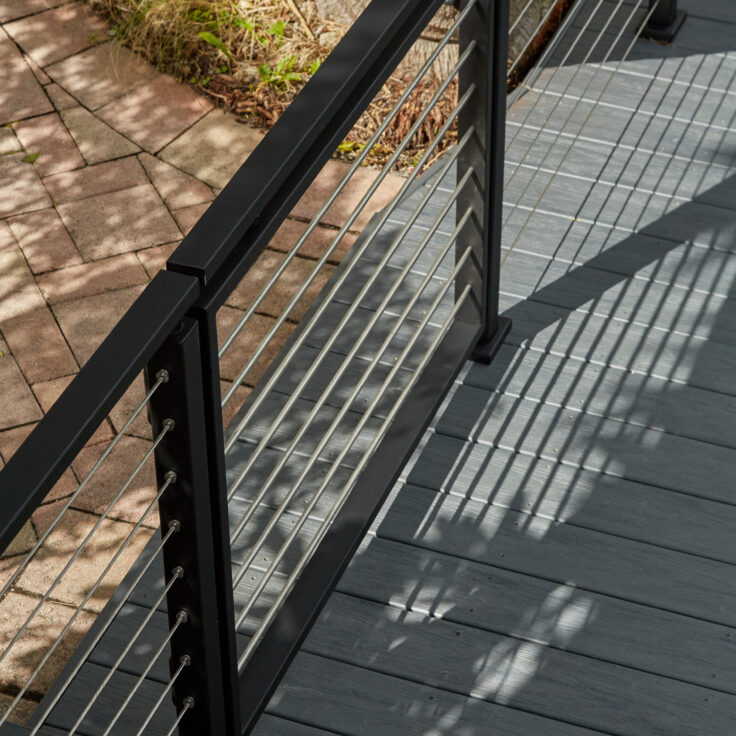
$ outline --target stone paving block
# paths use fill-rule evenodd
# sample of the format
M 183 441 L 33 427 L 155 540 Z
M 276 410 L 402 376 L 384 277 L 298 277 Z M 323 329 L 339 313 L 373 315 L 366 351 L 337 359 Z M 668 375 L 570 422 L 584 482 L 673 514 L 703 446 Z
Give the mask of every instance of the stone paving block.
M 59 111 L 79 106 L 79 102 L 70 95 L 61 87 L 57 83 L 52 83 L 45 86 L 45 91 L 53 106 L 58 111 Z
M 322 170 L 294 208 L 291 215 L 311 220 L 342 180 L 349 169 L 349 165 L 342 162 L 329 161 Z M 339 227 L 346 223 L 378 174 L 374 169 L 359 168 L 351 177 L 336 200 L 321 219 L 321 222 Z M 350 227 L 354 231 L 362 231 L 375 213 L 383 209 L 397 194 L 406 179 L 396 175 L 387 175 Z
M 18 122 L 14 125 L 14 129 L 18 138 L 28 153 L 39 154 L 33 164 L 41 177 L 81 168 L 85 163 L 74 142 L 65 127 L 57 112 Z
M 314 261 L 301 258 L 297 256 L 289 264 L 258 307 L 259 312 L 277 317 L 282 313 L 291 299 L 306 281 L 316 265 Z M 255 300 L 284 258 L 282 254 L 266 250 L 259 257 L 227 300 L 227 305 L 246 310 Z M 288 318 L 297 321 L 301 319 L 334 270 L 333 266 L 325 264 L 321 268 L 307 290 L 290 313 Z
M 13 130 L 11 127 L 4 126 L 0 128 L 0 155 L 19 152 L 23 149 Z
M 0 221 L 0 320 L 10 319 L 24 314 L 34 309 L 43 308 L 45 304 L 43 297 L 34 280 L 23 255 L 13 239 L 6 224 Z
M 21 575 L 17 584 L 18 589 L 39 595 L 47 591 L 61 572 L 73 553 L 79 548 L 93 528 L 98 517 L 92 514 L 69 509 Z M 53 591 L 53 598 L 73 606 L 79 605 L 95 585 L 133 528 L 131 524 L 105 519 L 93 534 L 81 553 Z M 100 611 L 142 551 L 151 535 L 153 530 L 143 527 L 136 532 L 85 606 L 85 610 Z M 48 524 L 59 512 L 62 501 L 40 507 L 33 515 L 33 521 L 38 533 L 42 534 Z
M 288 252 L 294 247 L 307 228 L 308 224 L 304 222 L 287 218 L 281 225 L 267 247 L 282 252 Z M 332 245 L 334 239 L 339 231 L 335 229 L 318 226 L 310 233 L 305 243 L 298 250 L 299 255 L 310 258 L 319 259 Z M 354 243 L 357 237 L 354 233 L 348 232 L 341 238 L 328 259 L 328 263 L 340 263 Z
M 80 3 L 72 3 L 14 21 L 5 25 L 5 30 L 36 63 L 43 67 L 90 47 L 107 39 L 107 27 L 89 8 Z
M 3 23 L 28 15 L 40 12 L 61 5 L 69 0 L 0 0 L 0 22 Z
M 41 411 L 16 362 L 11 355 L 4 355 L 0 360 L 0 386 L 2 386 L 3 404 L 3 410 L 0 414 L 0 430 L 35 421 L 41 418 Z
M 108 42 L 84 51 L 47 67 L 46 71 L 50 77 L 88 109 L 95 110 L 131 91 L 137 86 L 150 80 L 159 74 L 153 67 L 140 57 L 116 42 Z
M 58 205 L 58 210 L 78 249 L 86 259 L 91 260 L 174 241 L 180 237 L 179 230 L 151 183 L 129 189 L 100 195 L 76 202 Z
M 183 208 L 178 210 L 174 210 L 172 213 L 183 235 L 187 235 L 209 207 L 209 203 L 206 204 L 201 204 Z
M 0 96 L 0 124 L 4 124 L 36 115 L 52 111 L 53 107 L 30 68 L 25 62 L 11 39 L 0 28 L 0 63 L 3 73 L 3 90 Z
M 7 221 L 33 273 L 38 274 L 82 263 L 82 259 L 67 231 L 54 208 L 49 208 L 11 218 Z
M 33 165 L 23 161 L 23 154 L 12 154 L 0 157 L 0 217 L 6 217 L 16 214 L 37 210 L 51 206 L 51 201 Z
M 26 54 L 27 55 L 23 55 L 23 60 L 29 67 L 39 83 L 42 85 L 50 84 L 51 80 L 45 72 Z
M 213 107 L 212 103 L 168 76 L 160 75 L 152 80 L 139 86 L 134 90 L 97 111 L 100 118 L 150 152 L 156 152 L 191 126 Z
M 60 304 L 54 309 L 62 330 L 68 341 L 80 365 L 84 364 L 142 291 L 142 287 L 138 286 L 105 294 L 88 297 Z
M 63 269 L 39 276 L 37 282 L 46 300 L 52 305 L 61 302 L 147 283 L 149 279 L 145 270 L 134 254 L 130 253 Z
M 87 163 L 94 164 L 135 153 L 141 150 L 136 145 L 119 134 L 83 107 L 77 107 L 64 110 L 60 112 L 61 117 Z
M 214 197 L 212 189 L 202 182 L 172 166 L 147 153 L 142 153 L 138 157 L 155 187 L 169 208 L 175 210 L 210 202 Z
M 29 383 L 48 380 L 76 372 L 78 367 L 66 342 L 55 320 L 47 308 L 41 308 L 0 322 L 0 327 L 15 359 Z
M 34 528 L 29 519 L 23 526 L 20 531 L 7 547 L 2 553 L 2 557 L 8 557 L 26 553 L 32 549 L 37 540 Z
M 175 242 L 143 250 L 137 251 L 136 254 L 139 259 L 146 270 L 151 279 L 158 271 L 165 268 L 167 260 L 180 244 L 180 240 Z
M 254 314 L 222 357 L 220 363 L 220 371 L 223 379 L 230 382 L 236 378 L 261 345 L 263 341 L 275 324 L 275 319 L 262 315 Z M 253 386 L 259 381 L 265 371 L 282 348 L 296 325 L 287 322 L 283 324 L 269 341 L 264 351 L 244 379 L 246 385 Z M 242 310 L 224 306 L 217 313 L 218 340 L 220 347 L 230 335 L 244 313 Z
M 31 620 L 28 628 L 11 648 L 0 669 L 0 676 L 6 687 L 19 689 L 25 685 L 73 615 L 73 609 L 54 602 L 45 602 Z M 82 611 L 72 622 L 70 628 L 33 681 L 30 688 L 31 693 L 47 690 L 53 683 L 94 621 L 94 614 Z M 4 651 L 24 621 L 29 618 L 38 605 L 38 599 L 12 591 L 0 604 L 0 645 Z M 19 716 L 23 716 L 23 711 L 19 711 Z
M 263 137 L 263 133 L 247 125 L 237 123 L 234 115 L 215 108 L 162 150 L 159 157 L 214 187 L 223 188 Z
M 63 204 L 148 183 L 146 173 L 135 157 L 130 157 L 86 167 L 81 169 L 45 178 L 43 182 L 55 204 Z

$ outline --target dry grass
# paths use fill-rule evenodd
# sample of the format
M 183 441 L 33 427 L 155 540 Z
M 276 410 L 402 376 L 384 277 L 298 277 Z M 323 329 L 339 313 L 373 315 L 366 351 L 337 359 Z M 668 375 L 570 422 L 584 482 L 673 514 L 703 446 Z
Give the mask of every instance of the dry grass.
M 110 24 L 121 41 L 164 71 L 192 85 L 251 124 L 266 128 L 272 126 L 348 29 L 344 26 L 319 16 L 313 0 L 87 0 Z M 408 83 L 411 69 L 405 74 L 391 76 L 337 151 L 336 156 L 350 160 L 362 150 Z M 440 83 L 439 78 L 430 74 L 417 88 L 367 158 L 369 165 L 383 165 L 422 113 Z M 443 95 L 399 161 L 398 168 L 404 170 L 411 168 L 457 103 L 457 85 L 453 83 Z M 510 89 L 521 79 L 559 23 L 572 0 L 555 0 L 558 8 L 530 48 L 510 81 Z M 424 39 L 440 40 L 454 11 L 444 6 Z M 439 154 L 456 139 L 452 128 L 438 150 Z
M 319 16 L 312 0 L 271 0 L 89 0 L 90 4 L 107 20 L 120 40 L 162 70 L 196 87 L 249 122 L 260 127 L 271 127 L 345 33 L 346 27 Z M 350 159 L 361 151 L 408 82 L 404 77 L 393 76 L 384 86 L 336 153 L 338 157 Z M 431 76 L 421 84 L 367 158 L 369 164 L 382 165 L 410 129 L 437 88 L 438 81 Z M 412 141 L 398 167 L 404 169 L 411 167 L 454 105 L 457 88 L 453 85 L 442 98 Z M 443 148 L 454 138 L 450 135 Z

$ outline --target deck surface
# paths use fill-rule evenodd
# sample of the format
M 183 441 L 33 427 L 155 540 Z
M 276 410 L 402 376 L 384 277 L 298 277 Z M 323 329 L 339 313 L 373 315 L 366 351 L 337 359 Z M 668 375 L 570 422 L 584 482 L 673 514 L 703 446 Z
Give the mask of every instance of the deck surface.
M 736 12 L 730 0 L 679 0 L 690 15 L 671 47 L 639 40 L 623 63 L 620 59 L 631 34 L 615 37 L 635 5 L 624 1 L 592 55 L 564 57 L 571 37 L 602 28 L 596 17 L 585 27 L 592 0 L 586 1 L 547 68 L 509 110 L 501 310 L 513 320 L 513 330 L 492 366 L 468 364 L 289 670 L 255 731 L 260 736 L 381 735 L 521 735 L 721 736 L 732 731 L 736 715 L 736 304 Z M 102 675 L 157 593 L 153 573 L 127 603 L 48 723 L 63 729 Z M 402 203 L 358 264 L 355 277 L 328 307 L 296 360 L 308 366 L 350 304 L 361 282 L 413 208 L 420 191 Z M 104 703 L 91 712 L 78 733 L 95 735 L 146 663 L 156 635 L 133 648 Z M 282 381 L 228 458 L 232 478 L 280 405 L 291 394 L 293 377 Z M 289 416 L 296 420 L 274 436 L 256 473 L 266 474 L 331 374 L 323 370 Z M 169 676 L 163 654 L 140 689 L 141 709 L 154 701 Z M 380 404 L 334 481 L 343 483 L 385 412 Z M 419 281 L 453 224 L 452 211 L 410 276 Z M 351 323 L 354 331 L 369 320 L 385 289 L 377 288 Z M 145 733 L 165 734 L 174 718 L 167 700 Z M 417 243 L 439 204 L 422 213 L 406 243 Z M 346 335 L 336 342 L 325 366 L 337 365 L 353 339 Z M 320 418 L 329 420 L 344 399 L 337 389 Z M 313 473 L 318 479 L 335 451 L 329 443 Z M 379 318 L 388 324 L 401 305 L 399 294 Z M 162 639 L 167 624 L 163 610 L 152 619 Z M 368 342 L 355 361 L 369 361 L 377 346 Z M 247 493 L 233 499 L 234 519 L 247 503 Z M 134 733 L 133 724 L 122 719 L 116 733 Z M 233 551 L 236 561 L 244 556 L 250 537 Z M 382 377 L 391 367 L 391 352 L 377 369 Z M 274 508 L 280 500 L 277 487 L 265 502 Z M 437 197 L 453 187 L 451 170 Z M 443 302 L 432 321 L 440 322 L 448 307 Z M 306 527 L 324 517 L 318 505 Z M 241 644 L 254 624 L 241 626 Z M 235 603 L 249 588 L 246 575 Z

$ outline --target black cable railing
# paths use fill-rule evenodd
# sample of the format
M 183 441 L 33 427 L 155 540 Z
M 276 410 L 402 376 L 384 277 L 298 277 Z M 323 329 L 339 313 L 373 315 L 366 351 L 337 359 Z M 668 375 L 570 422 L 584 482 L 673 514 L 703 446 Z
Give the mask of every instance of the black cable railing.
M 12 570 L 0 593 L 2 601 L 47 551 L 146 409 L 153 434 L 127 477 L 110 495 L 80 543 L 71 548 L 0 656 L 0 669 L 33 630 L 34 618 L 55 600 L 100 531 L 123 515 L 130 530 L 69 609 L 69 619 L 0 715 L 0 733 L 43 734 L 47 725 L 70 734 L 145 733 L 155 718 L 159 732 L 238 735 L 252 728 L 466 359 L 490 362 L 510 327 L 498 307 L 509 23 L 508 0 L 463 0 L 438 44 L 364 146 L 342 170 L 337 184 L 286 252 L 268 249 L 282 224 L 442 5 L 442 0 L 374 0 L 299 95 L 110 334 L 0 473 L 0 549 L 5 549 L 41 505 L 139 375 L 145 375 L 146 394 L 75 489 L 59 502 L 38 541 Z M 457 59 L 394 151 L 318 254 L 305 255 L 313 236 L 427 76 L 446 45 L 458 40 Z M 70 688 L 132 601 L 144 596 L 147 610 L 67 720 L 56 715 Z M 101 595 L 105 604 L 25 726 L 14 724 L 14 709 L 27 694 L 34 693 L 63 637 L 76 631 Z M 456 90 L 443 122 L 418 152 L 411 168 L 396 184 L 397 195 L 369 218 L 370 205 L 419 134 L 430 112 Z M 118 506 L 146 471 L 155 476 L 155 488 L 130 511 Z M 297 265 L 306 273 L 272 314 L 266 308 Z M 672 24 L 676 3 L 662 0 L 646 15 L 651 23 Z M 231 306 L 234 292 L 252 277 L 257 286 L 239 311 Z M 124 664 L 146 636 L 149 650 L 135 673 Z M 107 700 L 109 686 L 124 672 L 127 684 L 115 703 Z M 358 237 L 340 266 L 325 276 L 348 237 Z M 247 397 L 226 428 L 222 412 L 238 402 L 243 391 Z M 237 368 L 223 384 L 223 361 L 235 355 Z M 118 570 L 133 549 L 139 558 L 126 575 Z M 91 717 L 102 703 L 110 714 L 102 725 Z M 321 280 L 325 285 L 309 308 L 302 306 Z M 275 264 L 269 274 L 258 276 L 265 255 Z M 237 349 L 245 335 L 251 345 L 243 356 Z M 161 537 L 151 538 L 157 513 Z M 168 655 L 169 673 L 162 674 L 162 658 Z

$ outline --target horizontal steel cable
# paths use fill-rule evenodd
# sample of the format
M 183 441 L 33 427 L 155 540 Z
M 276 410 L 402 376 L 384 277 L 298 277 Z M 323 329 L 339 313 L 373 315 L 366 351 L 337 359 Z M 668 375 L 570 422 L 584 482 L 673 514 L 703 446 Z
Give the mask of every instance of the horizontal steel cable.
M 474 43 L 469 45 L 456 64 L 432 97 L 421 117 L 415 122 L 398 147 L 392 154 L 379 175 L 370 185 L 358 204 L 336 235 L 333 243 L 342 239 L 358 216 L 417 132 L 446 89 L 469 58 L 475 47 Z M 324 256 L 294 295 L 261 342 L 258 348 L 248 361 L 222 399 L 223 406 L 227 403 L 250 370 L 267 347 L 270 341 L 283 324 L 291 310 L 298 302 L 311 284 L 323 262 Z M 475 89 L 474 84 L 467 91 L 430 145 L 428 151 L 430 152 L 437 146 L 458 113 L 465 105 Z M 386 211 L 391 213 L 430 157 L 425 154 L 408 177 L 393 201 L 388 206 Z M 351 272 L 359 256 L 373 241 L 377 232 L 385 221 L 382 215 L 374 230 L 356 250 L 354 256 L 345 269 L 344 275 Z M 225 444 L 225 451 L 229 450 L 235 440 L 231 437 Z M 240 426 L 246 421 L 244 417 Z M 335 287 L 329 292 L 334 293 Z M 259 402 L 257 397 L 254 405 Z M 307 333 L 311 327 L 307 326 Z
M 356 428 L 352 432 L 338 458 L 332 464 L 330 469 L 305 509 L 301 513 L 300 518 L 270 563 L 269 567 L 236 620 L 236 628 L 242 624 L 283 557 L 287 548 L 298 536 L 300 530 L 339 468 L 342 460 L 360 433 L 416 343 L 471 253 L 471 249 L 467 249 L 455 265 L 451 274 L 445 282 L 421 321 L 392 367 L 379 390 L 363 413 Z M 318 460 L 324 446 L 336 430 L 342 418 L 349 409 L 355 397 L 351 395 L 326 431 L 320 444 L 313 452 L 290 490 L 294 494 L 302 484 L 308 473 Z M 265 530 L 240 567 L 234 583 L 238 583 L 254 560 L 267 536 Z M 439 266 L 449 248 L 455 243 L 468 217 L 463 217 L 434 263 Z M 390 332 L 379 351 L 379 355 L 393 339 L 398 329 L 404 322 L 410 311 L 411 307 L 404 310 L 395 324 L 395 331 Z M 425 275 L 421 290 L 429 283 L 434 274 L 430 271 Z M 283 502 L 268 524 L 278 518 L 277 513 L 286 509 Z M 373 364 L 363 375 L 368 376 L 373 369 Z
M 278 473 L 282 469 L 320 409 L 332 389 L 340 379 L 343 373 L 379 318 L 382 311 L 389 303 L 431 239 L 432 231 L 429 231 L 414 251 L 367 324 L 356 339 L 346 358 L 342 362 L 340 370 L 335 373 L 307 418 L 291 441 L 286 451 L 253 501 L 250 508 L 244 515 L 233 530 L 230 538 L 232 543 L 237 539 Z M 261 439 L 231 487 L 234 492 L 253 466 L 266 447 L 279 425 L 275 421 Z M 442 221 L 462 189 L 470 178 L 472 168 L 464 176 L 452 196 L 443 207 L 435 220 L 435 227 Z M 291 395 L 291 406 L 295 402 L 316 370 L 316 366 L 308 378 L 303 377 Z M 320 350 L 317 367 L 332 346 L 326 346 Z M 456 158 L 451 156 L 442 171 L 447 172 Z M 427 202 L 436 189 L 437 183 L 429 190 Z M 441 181 L 442 176 L 437 176 L 437 182 Z M 402 236 L 397 244 L 404 241 Z
M 85 548 L 101 525 L 107 518 L 110 511 L 119 500 L 151 456 L 168 431 L 172 429 L 174 425 L 173 420 L 166 420 L 162 430 L 131 475 L 98 518 L 96 522 L 39 601 L 6 648 L 0 655 L 0 664 L 4 660 L 20 637 L 25 631 L 38 612 Z M 78 612 L 89 600 L 103 579 L 99 578 L 77 609 Z M 164 491 L 176 478 L 172 473 L 173 480 L 167 480 L 163 486 Z M 134 528 L 133 532 L 142 524 L 145 516 L 139 520 Z M 120 549 L 114 559 L 121 553 Z M 104 574 L 110 569 L 108 565 Z M 126 542 L 130 542 L 130 534 Z M 0 725 L 5 721 L 0 720 Z M 163 491 L 159 491 L 159 496 Z
M 324 215 L 337 198 L 354 174 L 359 169 L 383 134 L 411 94 L 426 75 L 441 52 L 477 1 L 471 0 L 463 10 L 415 76 L 392 109 L 386 116 L 379 127 L 351 165 L 345 175 L 310 222 L 307 228 L 260 291 L 218 352 L 218 357 L 222 357 L 284 271 L 316 228 Z M 319 260 L 312 272 L 316 274 L 340 243 L 343 235 L 338 235 L 333 240 Z M 355 208 L 358 213 L 363 209 L 368 200 L 366 197 L 364 204 Z M 391 168 L 384 167 L 385 174 L 378 177 L 379 182 Z M 287 314 L 291 311 L 291 307 L 286 307 Z M 267 336 L 263 342 L 269 342 Z M 411 141 L 407 139 L 406 146 Z M 228 400 L 222 400 L 224 405 Z
M 183 655 L 180 659 L 180 665 L 174 673 L 164 689 L 159 696 L 144 722 L 136 733 L 136 736 L 141 736 L 166 696 L 185 667 L 190 666 L 191 662 L 189 655 Z
M 545 185 L 532 208 L 528 212 L 525 220 L 503 258 L 502 263 L 506 261 L 543 199 L 556 175 L 560 170 L 574 146 L 575 139 L 573 139 Z M 642 21 L 639 28 L 623 54 L 616 67 L 623 64 L 638 38 L 642 29 L 657 7 L 655 3 L 649 10 Z M 620 39 L 622 34 L 634 17 L 644 0 L 638 0 L 608 51 L 603 63 L 605 63 Z M 611 73 L 609 77 L 598 96 L 597 101 L 591 106 L 582 122 L 578 128 L 578 134 L 582 131 L 589 120 L 597 103 L 605 94 L 614 77 L 615 73 Z M 516 210 L 534 177 L 530 177 L 530 179 L 509 216 L 505 220 L 504 225 L 509 221 L 511 216 Z M 556 136 L 540 164 L 544 164 L 554 144 L 560 137 Z M 561 127 L 562 129 L 571 118 L 574 108 Z
M 312 540 L 284 585 L 276 600 L 269 610 L 252 638 L 238 660 L 238 671 L 242 672 L 263 635 L 277 614 L 296 581 L 337 515 L 358 477 L 382 440 L 400 409 L 406 397 L 413 387 L 449 328 L 455 316 L 464 303 L 472 288 L 468 285 L 455 303 L 453 309 L 433 341 L 424 357 L 414 372 L 408 384 L 384 421 L 382 429 L 374 438 L 332 507 L 328 515 L 321 524 Z M 332 467 L 338 466 L 348 450 L 346 446 L 341 457 L 336 458 Z
M 89 711 L 133 646 L 160 605 L 165 599 L 170 589 L 182 574 L 179 570 L 175 570 L 173 575 L 156 600 L 150 607 L 143 620 L 127 642 L 121 653 L 113 665 L 108 671 L 95 692 L 88 702 L 67 736 L 72 736 L 80 725 Z M 187 615 L 182 611 L 177 616 L 175 624 L 167 633 L 162 642 L 119 708 L 112 722 L 107 728 L 103 735 L 107 735 L 120 715 L 128 704 L 153 665 L 180 625 L 186 621 Z
M 313 318 L 298 334 L 285 356 L 266 382 L 265 386 L 250 406 L 225 446 L 226 452 L 232 447 L 240 433 L 260 407 L 265 397 L 279 379 L 286 365 L 290 363 L 333 297 L 342 286 L 342 279 L 333 284 Z M 472 85 L 460 100 L 451 117 L 445 122 L 416 167 L 401 189 L 399 194 L 382 213 L 370 234 L 357 250 L 342 275 L 344 279 L 350 272 L 393 212 L 401 198 L 408 190 L 412 182 L 429 158 L 432 152 L 452 123 L 453 119 L 468 101 L 476 89 Z M 427 198 L 425 197 L 410 218 L 392 246 L 383 256 L 329 339 L 326 349 L 330 348 L 341 332 L 350 317 L 355 311 L 394 253 L 403 238 L 426 204 Z M 269 432 L 273 434 L 292 404 L 288 402 L 271 425 Z M 313 363 L 302 380 L 305 384 L 319 367 L 319 363 Z M 228 499 L 232 498 L 238 479 L 228 488 Z M 457 147 L 462 146 L 467 139 L 467 134 Z
M 614 10 L 606 20 L 601 30 L 585 53 L 583 60 L 578 64 L 576 69 L 567 82 L 563 94 L 570 89 L 575 81 L 582 72 L 585 64 L 587 63 L 603 37 L 606 30 L 613 20 L 617 12 L 624 2 L 624 0 L 617 0 L 617 4 Z M 504 187 L 507 188 L 520 169 L 521 164 L 525 162 L 541 136 L 541 129 L 526 147 L 523 155 L 519 157 L 519 164 L 516 165 L 510 174 L 505 173 L 505 183 Z M 546 124 L 551 118 L 562 102 L 562 97 L 560 97 L 549 112 L 541 128 L 543 130 Z M 547 91 L 552 83 L 552 79 L 557 75 L 564 64 L 564 59 L 551 76 L 540 95 Z M 527 114 L 529 116 L 536 106 L 536 104 L 529 107 Z M 511 142 L 512 144 L 520 134 L 522 129 L 519 129 Z M 618 42 L 619 38 L 618 36 L 611 46 L 611 51 Z M 589 17 L 589 23 L 595 14 L 595 12 Z M 503 226 L 509 221 L 507 217 L 504 221 Z M 511 143 L 506 148 L 506 152 L 508 153 Z M 567 53 L 571 53 L 575 43 Z M 521 199 L 526 191 L 526 187 L 520 198 Z M 592 79 L 588 81 L 588 85 L 591 83 Z
M 110 626 L 122 608 L 129 599 L 131 594 L 148 570 L 172 535 L 181 529 L 180 521 L 172 520 L 168 526 L 168 530 L 135 577 L 125 593 L 109 612 L 109 618 L 106 624 L 97 631 L 94 636 L 85 641 L 84 651 L 76 650 L 77 662 L 67 673 L 65 681 L 46 705 L 43 715 L 31 732 L 28 736 L 35 736 L 79 671 Z M 178 577 L 183 573 L 177 572 L 178 568 L 171 572 Z
M 0 601 L 3 598 L 30 561 L 54 529 L 64 514 L 86 486 L 102 463 L 107 458 L 118 442 L 149 401 L 158 388 L 169 380 L 169 371 L 161 370 L 156 375 L 157 379 L 144 398 L 96 462 L 83 481 L 66 501 L 62 509 L 39 539 L 20 564 L 13 572 L 0 591 Z
M 544 87 L 539 91 L 540 97 L 551 85 L 560 73 L 577 47 L 595 16 L 603 5 L 604 0 L 596 0 L 596 4 L 589 16 L 578 31 L 572 43 L 547 79 Z M 531 104 L 527 109 L 518 129 L 511 139 L 505 141 L 505 151 L 508 152 L 517 139 L 523 129 L 526 122 L 531 116 L 536 106 Z M 538 61 L 531 73 L 527 78 L 528 79 L 533 75 L 538 76 L 541 72 L 548 59 L 546 52 Z M 580 72 L 579 66 L 572 78 Z M 523 85 L 528 88 L 528 81 Z M 542 130 L 547 121 L 545 120 L 544 124 L 541 126 Z M 581 0 L 581 5 L 585 3 L 585 0 Z M 597 43 L 598 39 L 594 42 Z
M 192 709 L 195 705 L 195 700 L 192 696 L 188 696 L 183 699 L 182 705 L 183 705 L 181 710 L 178 714 L 176 719 L 169 730 L 167 732 L 166 736 L 172 736 L 176 730 L 179 724 L 188 710 Z

